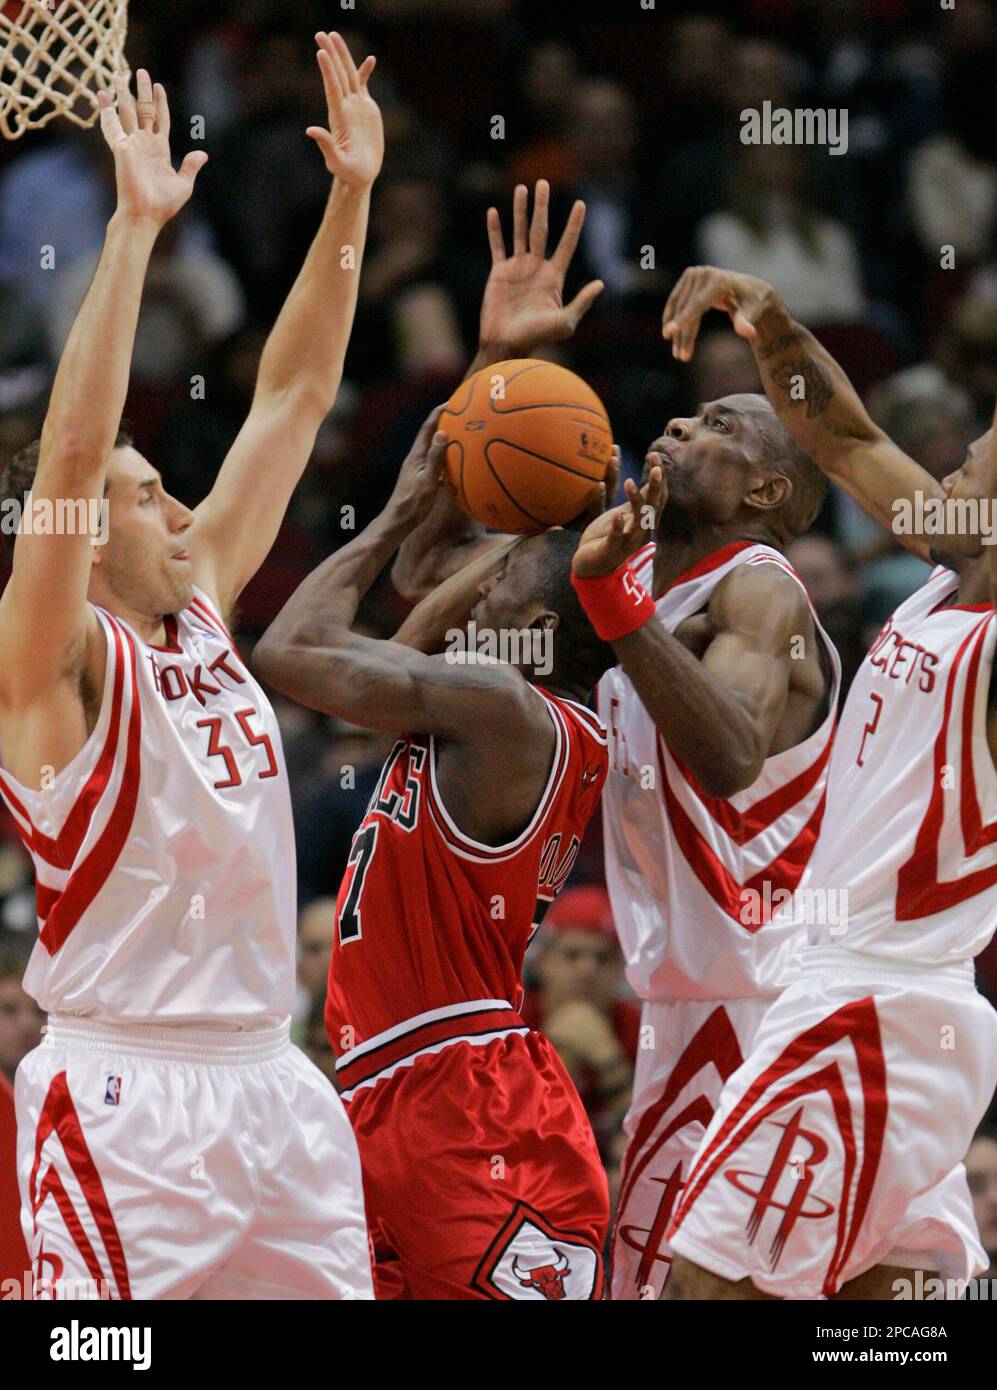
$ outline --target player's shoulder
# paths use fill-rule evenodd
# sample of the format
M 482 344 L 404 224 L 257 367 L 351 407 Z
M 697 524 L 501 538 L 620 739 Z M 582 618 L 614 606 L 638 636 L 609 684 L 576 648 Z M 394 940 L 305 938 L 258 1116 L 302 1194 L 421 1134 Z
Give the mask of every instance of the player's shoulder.
M 711 620 L 722 625 L 728 622 L 740 624 L 747 622 L 753 626 L 769 623 L 778 626 L 784 621 L 809 621 L 811 615 L 809 599 L 802 583 L 786 561 L 774 556 L 761 555 L 752 561 L 736 565 L 718 581 L 711 594 L 709 609 Z

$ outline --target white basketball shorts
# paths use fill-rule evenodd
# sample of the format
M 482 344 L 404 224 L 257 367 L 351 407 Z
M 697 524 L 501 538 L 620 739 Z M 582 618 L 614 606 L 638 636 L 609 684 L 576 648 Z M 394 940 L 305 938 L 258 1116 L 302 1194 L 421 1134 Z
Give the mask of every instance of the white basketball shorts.
M 930 971 L 823 947 L 808 952 L 801 972 L 766 1013 L 748 1061 L 729 1079 L 681 1195 L 669 1234 L 674 1250 L 694 1263 L 733 1282 L 749 1277 L 759 1289 L 775 1296 L 808 1300 L 827 1296 L 877 1264 L 938 1270 L 944 1279 L 967 1279 L 986 1268 L 961 1161 L 997 1084 L 997 1014 L 975 989 L 971 963 Z
M 624 1125 L 628 1140 L 622 1168 L 612 1247 L 612 1296 L 614 1300 L 658 1299 L 671 1269 L 671 1248 L 665 1236 L 693 1160 L 717 1107 L 724 1084 L 744 1062 L 773 995 L 725 1001 L 683 1000 L 643 1003 L 632 1101 Z
M 16 1077 L 19 1176 L 24 1234 L 32 1260 L 35 1297 L 166 1299 L 372 1299 L 373 1288 L 357 1146 L 341 1102 L 328 1081 L 288 1040 L 288 1027 L 232 1032 L 108 1026 L 55 1017 L 41 1044 L 22 1061 Z

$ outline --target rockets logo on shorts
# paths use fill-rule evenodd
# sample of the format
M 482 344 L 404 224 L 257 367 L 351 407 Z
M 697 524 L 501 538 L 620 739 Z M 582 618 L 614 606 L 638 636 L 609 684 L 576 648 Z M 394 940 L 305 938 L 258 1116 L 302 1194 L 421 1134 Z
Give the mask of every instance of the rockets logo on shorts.
M 726 1169 L 724 1176 L 740 1192 L 754 1199 L 746 1228 L 749 1244 L 753 1243 L 769 1210 L 783 1213 L 768 1250 L 771 1270 L 776 1268 L 796 1222 L 801 1219 L 821 1219 L 831 1216 L 836 1210 L 835 1205 L 811 1191 L 814 1181 L 814 1169 L 823 1163 L 828 1154 L 828 1144 L 819 1134 L 804 1127 L 802 1105 L 786 1122 L 770 1121 L 784 1131 L 768 1170 L 763 1175 L 739 1169 Z
M 503 1300 L 538 1300 L 591 1299 L 595 1294 L 599 1271 L 599 1262 L 595 1250 L 572 1234 L 556 1230 L 538 1212 L 520 1202 L 493 1242 L 475 1274 L 473 1284 L 491 1297 Z
M 108 1105 L 116 1106 L 120 1104 L 122 1084 L 122 1078 L 119 1076 L 108 1076 L 106 1084 L 104 1103 Z

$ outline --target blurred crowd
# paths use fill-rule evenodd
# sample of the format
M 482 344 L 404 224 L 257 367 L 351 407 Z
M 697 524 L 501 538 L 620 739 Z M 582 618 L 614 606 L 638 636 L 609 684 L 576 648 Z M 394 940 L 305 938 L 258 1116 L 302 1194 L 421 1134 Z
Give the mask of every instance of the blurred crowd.
M 193 202 L 159 239 L 146 286 L 127 413 L 138 446 L 162 471 L 167 489 L 192 506 L 206 493 L 248 409 L 261 347 L 320 219 L 329 179 L 304 127 L 323 117 L 312 32 L 339 23 L 355 56 L 379 55 L 373 89 L 386 117 L 387 160 L 375 194 L 356 325 L 339 400 L 321 430 L 312 462 L 269 562 L 244 595 L 237 631 L 250 645 L 312 565 L 377 514 L 427 409 L 448 396 L 473 355 L 488 258 L 484 211 L 496 203 L 508 229 L 513 184 L 549 178 L 555 231 L 577 195 L 589 210 L 566 296 L 595 276 L 607 287 L 573 339 L 549 353 L 587 378 L 605 400 L 629 473 L 639 472 L 648 443 L 698 402 L 759 387 L 753 356 L 723 321 L 709 322 L 692 364 L 675 364 L 660 339 L 660 313 L 669 288 L 687 263 L 709 262 L 766 277 L 843 364 L 884 430 L 937 478 L 960 466 L 968 442 L 988 427 L 997 390 L 997 8 L 988 0 L 960 0 L 951 10 L 907 0 L 745 0 L 719 5 L 541 6 L 521 0 L 378 0 L 347 10 L 310 0 L 145 0 L 131 16 L 128 57 L 168 85 L 177 153 L 203 142 L 211 157 Z M 59 122 L 0 151 L 0 465 L 38 435 L 54 367 L 95 265 L 113 198 L 112 165 L 98 133 Z M 639 1032 L 637 1008 L 625 995 L 594 826 L 568 890 L 530 949 L 527 1011 L 556 1043 L 585 1097 L 612 1173 Z M 385 738 L 278 702 L 298 824 L 300 915 L 299 1037 L 328 1072 L 332 1061 L 321 1022 L 333 903 L 350 843 L 386 752 Z M 834 490 L 816 526 L 789 554 L 851 674 L 886 616 L 928 572 Z M 29 862 L 9 822 L 0 826 L 0 1068 L 10 1074 L 43 1022 L 16 982 L 35 924 Z M 797 145 L 742 145 L 740 111 L 772 106 L 847 109 L 848 153 Z M 997 1261 L 997 1138 L 991 1130 L 974 1144 L 975 1181 Z M 390 635 L 406 608 L 384 579 L 361 613 L 371 631 Z M 997 994 L 994 950 L 981 964 L 982 985 Z

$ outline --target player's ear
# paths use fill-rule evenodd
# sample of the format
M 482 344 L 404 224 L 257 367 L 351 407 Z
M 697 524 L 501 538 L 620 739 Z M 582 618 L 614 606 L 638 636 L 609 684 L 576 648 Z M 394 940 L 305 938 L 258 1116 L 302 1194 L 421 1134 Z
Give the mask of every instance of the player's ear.
M 784 506 L 792 495 L 793 487 L 791 480 L 783 475 L 771 474 L 763 477 L 758 477 L 750 488 L 745 499 L 747 505 L 761 511 L 771 511 Z

